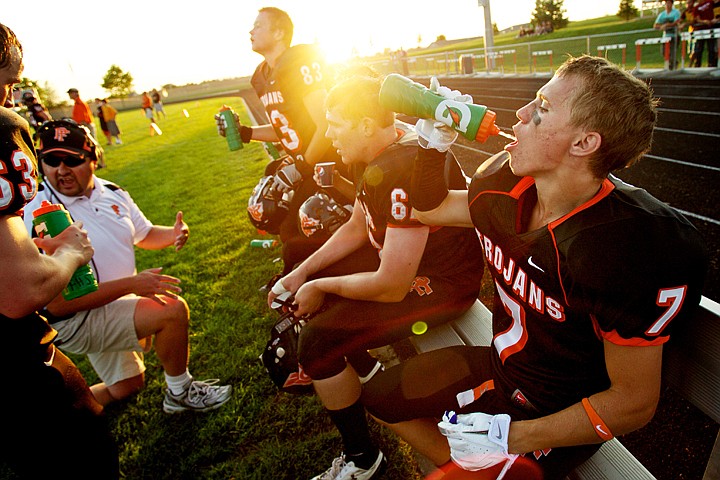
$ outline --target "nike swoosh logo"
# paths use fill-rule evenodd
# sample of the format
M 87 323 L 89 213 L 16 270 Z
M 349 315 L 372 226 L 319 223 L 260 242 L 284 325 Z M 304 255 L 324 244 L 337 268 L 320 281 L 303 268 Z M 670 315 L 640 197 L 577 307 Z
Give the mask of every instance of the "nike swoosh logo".
M 608 436 L 608 433 L 603 430 L 601 425 L 596 425 L 595 428 L 604 435 L 607 436 Z
M 544 273 L 545 273 L 544 269 L 539 266 L 533 262 L 532 257 L 531 255 L 527 260 L 528 264 Z
M 493 437 L 498 440 L 502 440 L 503 439 L 502 434 L 501 428 L 500 428 L 499 424 L 495 423 L 494 426 L 494 428 Z

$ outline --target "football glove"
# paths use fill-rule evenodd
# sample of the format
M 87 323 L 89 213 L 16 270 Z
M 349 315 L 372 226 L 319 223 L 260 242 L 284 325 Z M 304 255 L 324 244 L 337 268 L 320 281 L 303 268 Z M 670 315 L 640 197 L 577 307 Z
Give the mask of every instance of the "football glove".
M 452 411 L 444 413 L 442 421 L 437 424 L 441 433 L 447 437 L 453 462 L 466 470 L 475 471 L 491 467 L 506 460 L 506 464 L 498 478 L 502 478 L 515 460 L 518 454 L 508 454 L 508 442 L 509 428 L 511 421 L 510 416 L 505 414 L 495 415 L 490 415 L 478 412 L 458 415 Z
M 303 179 L 302 175 L 294 163 L 281 168 L 276 172 L 273 187 L 276 190 L 280 192 L 285 193 L 292 191 L 301 183 Z
M 441 152 L 447 151 L 457 138 L 458 134 L 456 131 L 444 124 L 433 119 L 420 119 L 416 124 L 416 131 L 418 135 L 418 142 L 421 147 L 428 149 L 435 149 Z M 440 85 L 436 77 L 432 77 L 429 90 L 448 99 L 463 103 L 473 103 L 472 95 L 462 94 L 457 90 L 451 90 L 450 88 Z

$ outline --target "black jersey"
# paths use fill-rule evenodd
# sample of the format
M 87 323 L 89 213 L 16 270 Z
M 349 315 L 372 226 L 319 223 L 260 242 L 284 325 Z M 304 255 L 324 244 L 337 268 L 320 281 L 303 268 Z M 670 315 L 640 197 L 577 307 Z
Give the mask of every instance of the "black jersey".
M 413 216 L 409 196 L 412 168 L 417 151 L 417 136 L 410 126 L 396 122 L 398 139 L 369 163 L 356 182 L 356 198 L 364 211 L 370 243 L 381 253 L 388 228 L 415 228 L 424 226 Z M 418 268 L 418 275 L 449 277 L 461 274 L 474 275 L 482 275 L 483 268 L 481 255 L 471 255 L 479 249 L 477 237 L 472 229 L 452 227 L 431 227 L 424 253 Z M 458 189 L 466 189 L 465 179 L 455 158 L 450 152 L 452 159 L 447 177 L 451 179 L 449 188 Z
M 35 197 L 37 190 L 37 169 L 36 156 L 27 121 L 9 109 L 0 107 L 0 216 L 22 216 L 24 206 Z M 38 346 L 48 345 L 54 338 L 56 333 L 38 314 L 34 313 L 23 318 L 11 320 L 0 313 L 0 330 L 5 338 L 10 340 L 0 357 L 6 356 L 14 361 L 23 361 L 28 356 L 45 351 Z
M 250 82 L 265 108 L 269 119 L 286 153 L 297 159 L 302 159 L 316 130 L 316 126 L 305 106 L 304 101 L 305 96 L 318 89 L 327 90 L 331 85 L 328 70 L 322 57 L 313 45 L 297 45 L 287 49 L 278 59 L 276 66 L 272 68 L 264 60 L 256 69 Z M 339 158 L 334 150 L 329 149 L 325 157 L 317 162 L 333 161 L 338 162 Z
M 17 215 L 22 216 L 22 209 L 37 194 L 37 167 L 36 154 L 27 121 L 15 113 L 5 108 L 0 108 L 0 215 Z
M 493 368 L 500 386 L 511 395 L 517 387 L 536 407 L 546 410 L 558 410 L 609 387 L 609 380 L 604 361 L 603 338 L 615 344 L 633 346 L 660 345 L 669 339 L 672 328 L 685 321 L 700 297 L 705 274 L 707 252 L 699 233 L 683 216 L 644 191 L 610 176 L 596 196 L 565 216 L 536 231 L 524 231 L 537 196 L 533 178 L 514 176 L 506 163 L 499 172 L 484 178 L 476 173 L 469 190 L 469 206 L 496 289 L 493 313 Z

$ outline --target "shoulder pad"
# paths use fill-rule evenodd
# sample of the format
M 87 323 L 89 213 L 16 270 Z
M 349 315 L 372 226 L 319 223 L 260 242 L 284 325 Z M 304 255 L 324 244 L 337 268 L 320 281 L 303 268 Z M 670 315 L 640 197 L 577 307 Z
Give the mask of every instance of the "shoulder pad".
M 477 178 L 483 178 L 492 175 L 501 169 L 510 159 L 510 154 L 506 151 L 503 150 L 484 161 L 477 169 L 474 175 Z

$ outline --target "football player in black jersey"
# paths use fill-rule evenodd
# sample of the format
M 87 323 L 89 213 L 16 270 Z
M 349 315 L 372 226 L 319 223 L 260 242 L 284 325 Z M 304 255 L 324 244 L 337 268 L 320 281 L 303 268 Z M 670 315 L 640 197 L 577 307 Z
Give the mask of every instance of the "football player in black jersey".
M 656 118 L 656 101 L 646 84 L 602 58 L 584 56 L 567 60 L 531 102 L 517 111 L 518 122 L 513 128 L 517 140 L 478 169 L 468 190 L 448 191 L 441 180 L 443 155 L 432 149 L 420 148 L 413 172 L 417 181 L 411 195 L 417 217 L 424 223 L 475 226 L 494 281 L 493 340 L 490 347 L 457 346 L 422 354 L 374 378 L 364 389 L 363 400 L 369 411 L 394 429 L 439 466 L 449 467 L 450 456 L 461 464 L 468 452 L 452 437 L 453 421 L 462 422 L 479 412 L 492 415 L 491 424 L 505 427 L 474 433 L 468 444 L 498 445 L 497 456 L 522 455 L 537 462 L 547 479 L 561 478 L 595 452 L 602 442 L 642 427 L 652 418 L 659 399 L 663 344 L 688 321 L 700 298 L 707 265 L 707 250 L 696 228 L 677 211 L 640 189 L 619 181 L 610 172 L 633 164 L 649 149 Z M 451 435 L 445 438 L 435 422 L 446 411 L 455 412 L 438 425 Z M 506 424 L 494 421 L 502 413 L 512 418 Z
M 246 143 L 252 140 L 276 143 L 280 143 L 287 157 L 279 166 L 276 175 L 275 187 L 282 191 L 294 191 L 288 212 L 280 227 L 279 234 L 283 249 L 284 273 L 288 273 L 296 263 L 304 259 L 322 244 L 317 238 L 307 238 L 297 228 L 298 210 L 301 204 L 318 190 L 313 178 L 313 165 L 322 162 L 335 162 L 339 169 L 334 186 L 335 194 L 340 195 L 342 202 L 349 201 L 353 198 L 354 190 L 337 154 L 324 134 L 326 129 L 324 103 L 327 92 L 332 83 L 332 75 L 318 49 L 312 45 L 291 45 L 293 34 L 293 24 L 287 12 L 274 7 L 265 7 L 260 9 L 250 34 L 252 49 L 264 57 L 252 76 L 251 84 L 264 106 L 270 123 L 256 126 L 239 126 L 242 140 Z
M 417 137 L 412 126 L 395 121 L 394 113 L 379 105 L 380 78 L 357 76 L 344 80 L 331 90 L 327 100 L 328 137 L 354 175 L 356 188 L 354 209 L 350 219 L 336 231 L 322 247 L 276 284 L 269 296 L 269 304 L 282 289 L 293 293 L 297 316 L 315 314 L 300 333 L 298 358 L 304 372 L 312 379 L 317 393 L 341 434 L 344 455 L 334 461 L 332 468 L 315 479 L 374 479 L 384 467 L 384 456 L 370 439 L 363 408 L 359 401 L 362 383 L 353 367 L 355 358 L 370 349 L 388 345 L 450 320 L 468 309 L 478 296 L 483 267 L 481 256 L 473 253 L 479 249 L 478 238 L 470 228 L 430 227 L 418 222 L 411 214 L 409 199 L 411 166 L 416 153 Z M 465 188 L 466 181 L 454 156 L 448 152 L 444 165 L 449 165 L 446 180 L 452 188 Z M 378 252 L 372 262 L 358 262 L 358 251 L 372 246 Z
M 27 122 L 10 109 L 12 86 L 19 82 L 23 69 L 22 47 L 14 33 L 0 23 L 0 151 L 0 262 L 2 269 L 0 276 L 0 326 L 4 340 L 0 353 L 0 362 L 9 368 L 12 380 L 0 398 L 0 422 L 3 426 L 3 439 L 0 457 L 23 478 L 49 478 L 60 475 L 91 478 L 119 478 L 116 448 L 101 413 L 102 407 L 95 402 L 87 385 L 75 365 L 52 344 L 57 333 L 37 312 L 66 286 L 75 270 L 91 260 L 93 250 L 80 223 L 73 224 L 54 238 L 31 240 L 23 224 L 22 209 L 36 194 L 37 159 Z M 43 249 L 47 255 L 40 255 L 38 248 Z

